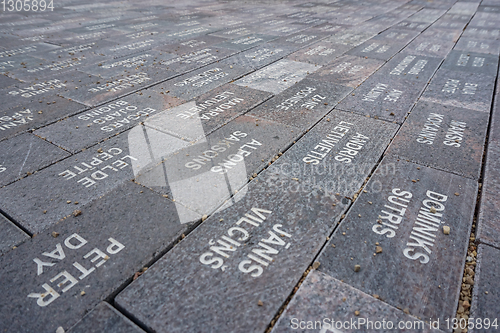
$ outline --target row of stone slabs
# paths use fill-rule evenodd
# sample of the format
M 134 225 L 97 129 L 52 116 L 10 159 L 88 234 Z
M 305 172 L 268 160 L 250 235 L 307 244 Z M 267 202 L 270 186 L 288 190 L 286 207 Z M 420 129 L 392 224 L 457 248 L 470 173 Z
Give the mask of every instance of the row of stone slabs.
M 339 111 L 333 111 L 254 181 L 241 189 L 250 175 L 262 168 L 260 157 L 275 154 L 265 148 L 273 138 L 260 139 L 258 131 L 283 135 L 284 130 L 263 122 L 235 120 L 224 127 L 224 138 L 248 136 L 264 143 L 253 151 L 246 139 L 244 150 L 251 151 L 242 168 L 227 173 L 227 188 L 220 190 L 228 197 L 234 189 L 239 190 L 237 194 L 159 262 L 156 266 L 172 265 L 194 271 L 180 269 L 177 273 L 191 278 L 176 277 L 170 269 L 161 268 L 161 280 L 167 272 L 174 283 L 170 286 L 149 281 L 144 290 L 151 294 L 139 296 L 150 307 L 156 297 L 182 298 L 166 304 L 183 304 L 178 310 L 168 309 L 152 311 L 160 316 L 144 323 L 149 327 L 163 327 L 168 331 L 176 331 L 172 326 L 164 326 L 164 320 L 180 328 L 187 324 L 214 327 L 216 318 L 207 318 L 198 324 L 196 317 L 179 324 L 171 315 L 181 318 L 192 312 L 190 298 L 207 299 L 206 306 L 217 305 L 225 319 L 230 309 L 256 306 L 243 321 L 225 320 L 221 329 L 244 327 L 250 323 L 257 323 L 256 328 L 265 328 L 324 243 L 350 202 L 373 168 L 399 126 L 393 124 Z M 47 199 L 29 198 L 29 202 L 40 201 L 71 214 L 76 200 L 83 204 L 108 192 L 104 197 L 82 208 L 83 214 L 65 219 L 47 229 L 15 250 L 2 255 L 3 278 L 16 282 L 15 276 L 23 276 L 16 287 L 5 285 L 5 299 L 9 305 L 27 310 L 18 314 L 24 318 L 36 318 L 34 325 L 60 325 L 68 327 L 107 295 L 111 295 L 137 271 L 160 254 L 199 220 L 201 215 L 185 207 L 196 203 L 184 201 L 195 196 L 204 204 L 214 192 L 204 194 L 199 190 L 215 185 L 220 186 L 222 181 L 203 168 L 193 177 L 181 169 L 172 177 L 167 173 L 169 189 L 161 185 L 158 176 L 164 170 L 161 165 L 137 177 L 137 181 L 158 192 L 176 197 L 174 181 L 182 185 L 181 195 L 194 188 L 188 197 L 174 202 L 138 185 L 125 182 L 134 175 L 122 177 L 112 174 L 99 184 L 100 188 L 88 189 L 69 178 L 72 172 L 65 161 L 73 163 L 70 158 L 27 179 L 38 179 L 32 186 L 43 190 Z M 333 268 L 340 280 L 352 279 L 356 288 L 379 295 L 391 305 L 408 307 L 415 316 L 436 316 L 441 304 L 447 304 L 448 314 L 458 295 L 453 287 L 461 268 L 464 239 L 469 235 L 477 185 L 474 180 L 391 158 L 381 164 L 361 195 L 331 242 L 341 249 L 353 248 L 352 255 L 367 274 L 388 275 L 387 282 L 403 271 L 423 275 L 419 282 L 425 284 L 437 277 L 444 289 L 429 305 L 430 312 L 418 313 L 419 305 L 387 284 L 364 286 L 357 274 L 350 274 L 354 261 L 335 257 Z M 133 153 L 118 147 L 123 135 L 95 147 L 98 153 L 89 150 L 86 160 L 76 156 L 90 167 L 103 159 L 114 159 L 116 169 L 133 161 Z M 438 227 L 416 220 L 422 205 L 435 205 L 436 212 L 428 218 L 442 220 L 453 228 L 452 236 L 444 236 Z M 22 180 L 2 189 L 10 191 L 1 196 L 12 202 L 27 200 L 18 193 L 31 193 L 19 186 Z M 179 283 L 186 288 L 194 282 L 201 294 L 181 293 L 167 295 L 157 288 L 179 288 Z M 371 257 L 375 241 L 387 249 L 395 247 L 394 256 Z M 125 301 L 124 309 L 143 321 L 137 306 L 128 304 L 136 295 Z M 57 303 L 66 308 L 66 302 L 78 302 L 62 319 Z M 246 290 L 263 290 L 248 299 L 230 296 L 244 294 Z M 44 220 L 43 207 L 35 205 L 38 210 L 21 214 L 37 214 L 36 221 Z M 23 321 L 9 315 L 6 319 L 13 330 Z M 55 177 L 61 185 L 58 197 L 52 198 Z M 401 224 L 403 209 L 412 212 L 407 223 Z M 445 270 L 440 258 L 452 258 Z M 136 206 L 147 207 L 147 214 L 137 212 Z M 320 154 L 335 149 L 318 163 Z M 446 218 L 440 218 L 448 198 Z M 262 289 L 262 277 L 272 284 Z M 381 257 L 389 262 L 377 265 L 376 260 Z M 421 247 L 412 250 L 404 251 L 415 243 Z M 186 260 L 186 253 L 194 253 L 193 260 Z M 432 284 L 431 295 L 441 288 Z M 401 269 L 390 262 L 403 261 Z M 239 280 L 244 281 L 243 290 L 237 289 Z M 320 259 L 325 270 L 329 259 Z M 359 250 L 370 252 L 370 256 L 361 256 Z M 403 283 L 399 290 L 413 290 Z M 218 294 L 213 292 L 213 285 L 220 285 Z M 243 250 L 247 245 L 264 248 Z M 365 230 L 357 224 L 365 220 Z M 200 283 L 206 283 L 210 288 L 200 288 Z M 387 266 L 395 268 L 395 272 L 386 271 Z M 279 142 L 271 150 L 280 150 Z M 191 158 L 179 153 L 184 161 Z M 28 228 L 40 227 L 28 224 Z M 260 308 L 259 299 L 265 306 Z M 19 290 L 27 294 L 20 296 Z

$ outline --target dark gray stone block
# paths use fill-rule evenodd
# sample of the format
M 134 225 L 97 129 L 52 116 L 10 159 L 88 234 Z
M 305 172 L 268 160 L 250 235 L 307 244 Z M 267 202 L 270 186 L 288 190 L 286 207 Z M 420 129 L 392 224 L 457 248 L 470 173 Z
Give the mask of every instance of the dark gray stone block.
M 389 77 L 415 81 L 419 82 L 424 85 L 428 82 L 442 62 L 442 58 L 430 57 L 406 53 L 400 53 L 395 56 L 384 65 L 377 73 L 377 75 L 385 75 Z
M 429 323 L 406 314 L 402 311 L 383 302 L 317 270 L 312 270 L 280 318 L 273 329 L 272 333 L 299 332 L 311 332 L 312 328 L 321 333 L 338 332 L 342 329 L 349 328 L 353 330 L 361 330 L 368 333 L 372 333 L 395 329 L 399 332 L 420 332 L 424 333 L 443 332 L 436 329 L 432 329 Z M 397 329 L 400 322 L 412 323 L 412 328 L 408 329 Z M 354 315 L 358 311 L 360 315 Z
M 353 89 L 340 85 L 307 78 L 287 89 L 268 101 L 254 109 L 249 114 L 259 119 L 263 118 L 269 119 L 307 131 L 325 115 L 342 99 Z
M 276 62 L 244 77 L 236 81 L 235 84 L 242 86 L 278 94 L 290 87 L 296 84 L 307 76 L 320 68 L 319 66 L 312 64 L 294 61 L 286 59 L 281 60 Z
M 366 179 L 372 171 L 398 128 L 397 125 L 379 120 L 372 119 L 341 111 L 335 110 L 328 114 L 324 119 L 308 132 L 277 161 L 268 168 L 268 172 L 280 175 L 280 177 L 296 178 L 298 184 L 292 184 L 294 188 L 303 193 L 307 193 L 310 188 L 319 187 L 331 194 L 339 193 L 343 196 L 352 197 L 359 191 Z
M 320 41 L 313 44 L 306 48 L 300 50 L 288 56 L 287 59 L 304 62 L 312 63 L 312 64 L 324 66 L 333 61 L 338 57 L 342 55 L 346 52 L 351 49 L 351 46 L 339 44 L 334 44 L 330 42 L 326 41 Z
M 478 245 L 478 259 L 475 274 L 473 296 L 471 307 L 470 317 L 475 319 L 475 327 L 468 331 L 473 333 L 486 332 L 491 332 L 498 329 L 500 317 L 500 307 L 498 306 L 500 302 L 500 296 L 499 292 L 500 288 L 500 265 L 497 264 L 500 257 L 500 250 L 486 245 Z M 482 325 L 477 325 L 479 319 Z
M 93 332 L 98 333 L 102 332 L 113 333 L 142 333 L 144 331 L 106 302 L 101 302 L 79 322 L 68 331 L 68 333 L 91 333 Z
M 489 55 L 482 53 L 478 53 L 467 51 L 452 50 L 448 55 L 442 65 L 441 68 L 445 70 L 449 70 L 463 72 L 486 75 L 492 76 L 496 76 L 498 68 L 498 55 Z
M 34 55 L 46 51 L 55 50 L 61 47 L 47 43 L 35 43 L 33 44 L 20 46 L 0 51 L 0 60 L 4 60 L 9 57 L 13 57 L 17 55 L 26 54 L 30 54 Z
M 1 214 L 0 215 L 0 256 L 7 252 L 13 249 L 13 247 L 17 246 L 25 240 L 30 238 L 29 235 L 24 232 L 15 225 Z
M 274 42 L 270 42 L 237 54 L 223 60 L 222 63 L 234 66 L 251 69 L 248 71 L 258 69 L 268 65 L 288 55 L 297 50 L 291 47 L 277 44 L 271 44 Z
M 500 53 L 500 41 L 496 40 L 481 40 L 470 38 L 460 38 L 455 47 L 453 48 L 456 50 L 472 52 L 478 53 L 482 53 L 496 55 L 498 56 Z
M 388 39 L 377 39 L 373 38 L 350 50 L 347 54 L 361 57 L 365 57 L 387 61 L 388 60 L 402 49 L 408 43 L 404 41 L 395 41 Z
M 488 28 L 470 27 L 466 29 L 463 33 L 463 37 L 469 38 L 473 38 L 489 40 L 496 40 L 500 39 L 500 29 L 498 29 L 498 25 L 497 24 L 496 28 Z
M 203 215 L 208 215 L 233 194 L 247 184 L 248 180 L 264 169 L 277 154 L 290 146 L 300 133 L 299 129 L 267 120 L 244 115 L 237 118 L 193 144 L 184 148 L 177 153 L 166 156 L 164 147 L 160 146 L 163 150 L 153 147 L 149 153 L 157 157 L 162 163 L 156 163 L 152 169 L 137 170 L 135 181 L 160 193 L 172 197 L 179 203 Z M 146 147 L 143 142 L 142 149 L 139 143 L 134 148 L 140 151 L 144 151 Z
M 310 78 L 342 85 L 349 87 L 356 88 L 385 63 L 381 60 L 348 55 L 344 55 L 330 62 L 330 64 L 321 68 L 314 73 L 310 75 Z
M 49 143 L 31 134 L 27 133 L 0 142 L 1 159 L 0 170 L 0 186 L 4 186 L 28 175 L 29 175 L 70 155 L 70 154 Z
M 411 163 L 386 158 L 381 163 L 363 191 L 317 260 L 321 263 L 318 270 L 370 295 L 377 294 L 381 300 L 395 307 L 406 309 L 407 313 L 423 320 L 440 320 L 440 328 L 446 330 L 445 319 L 455 317 L 467 247 L 471 229 L 477 192 L 477 181 Z M 449 226 L 451 230 L 449 235 L 444 234 L 442 226 Z M 382 252 L 376 253 L 376 246 L 381 246 Z M 355 265 L 360 266 L 355 272 Z
M 136 184 L 128 183 L 93 203 L 80 209 L 82 213 L 78 217 L 71 216 L 20 245 L 15 249 L 0 257 L 1 270 L 0 277 L 10 283 L 1 283 L 0 290 L 4 296 L 0 302 L 3 310 L 0 315 L 3 329 L 14 332 L 26 331 L 47 332 L 55 332 L 58 327 L 67 330 L 104 299 L 115 293 L 139 271 L 168 248 L 174 245 L 180 237 L 190 229 L 190 225 L 179 223 L 174 203 Z M 136 205 L 147 207 L 146 211 L 135 209 Z
M 223 207 L 156 263 L 149 270 L 117 296 L 115 300 L 117 306 L 144 324 L 149 329 L 158 332 L 182 332 L 195 330 L 201 332 L 261 332 L 265 330 L 325 241 L 327 236 L 346 207 L 339 199 L 327 195 L 317 188 L 305 194 L 285 193 L 273 179 L 260 176 L 245 189 L 239 192 L 234 198 L 237 203 L 229 208 Z M 282 182 L 294 182 L 283 178 Z M 218 247 L 226 243 L 228 248 Z
M 489 114 L 481 112 L 476 112 L 466 109 L 432 103 L 420 102 L 412 111 L 400 130 L 389 148 L 389 152 L 398 156 L 402 159 L 409 160 L 419 164 L 428 166 L 478 180 L 480 176 L 485 139 L 488 126 Z
M 424 87 L 423 83 L 408 80 L 396 79 L 383 75 L 374 74 L 343 100 L 336 108 L 347 111 L 353 111 L 357 113 L 395 122 L 401 124 L 420 94 Z
M 187 101 L 197 97 L 227 83 L 237 79 L 245 74 L 249 72 L 249 70 L 240 66 L 235 65 L 231 65 L 224 60 L 218 63 L 210 65 L 174 78 L 167 81 L 159 85 L 152 87 L 152 90 L 161 93 Z
M 261 34 L 248 34 L 250 35 L 239 36 L 221 43 L 216 45 L 225 48 L 240 51 L 242 51 L 259 46 L 269 41 L 276 39 L 278 37 L 274 36 Z
M 348 29 L 335 34 L 331 37 L 327 38 L 326 40 L 331 42 L 335 44 L 349 45 L 354 47 L 361 44 L 376 35 L 376 33 L 370 32 L 364 32 L 353 30 Z
M 484 75 L 480 74 L 454 71 L 439 69 L 434 76 L 420 99 L 420 100 L 468 109 L 484 112 L 490 112 L 492 98 L 494 85 L 494 78 L 489 75 Z
M 11 78 L 5 75 L 0 75 L 0 90 L 6 89 L 13 86 L 21 84 L 21 82 L 17 80 Z
M 456 42 L 424 36 L 419 36 L 404 48 L 401 52 L 403 54 L 422 55 L 420 56 L 437 57 L 443 60 L 453 47 Z

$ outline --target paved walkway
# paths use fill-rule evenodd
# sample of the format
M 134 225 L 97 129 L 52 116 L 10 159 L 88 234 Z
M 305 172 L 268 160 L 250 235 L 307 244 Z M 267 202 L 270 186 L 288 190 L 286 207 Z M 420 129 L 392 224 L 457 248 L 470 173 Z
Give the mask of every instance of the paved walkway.
M 497 80 L 500 49 L 500 1 L 352 0 L 306 1 L 182 1 L 104 2 L 54 0 L 23 2 L 38 8 L 20 9 L 21 1 L 7 1 L 0 17 L 0 243 L 0 332 L 263 332 L 497 332 L 500 318 L 500 109 Z

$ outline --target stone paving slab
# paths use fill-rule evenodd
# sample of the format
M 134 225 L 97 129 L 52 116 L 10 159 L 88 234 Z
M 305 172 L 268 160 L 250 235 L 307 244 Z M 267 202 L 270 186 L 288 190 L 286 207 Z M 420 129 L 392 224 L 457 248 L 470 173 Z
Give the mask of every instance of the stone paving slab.
M 472 111 L 465 109 L 432 103 L 420 102 L 413 110 L 394 139 L 389 149 L 389 153 L 395 154 L 402 159 L 409 160 L 419 164 L 429 166 L 474 179 L 479 179 L 482 164 L 483 152 L 489 117 L 487 113 Z
M 458 51 L 452 50 L 446 58 L 441 67 L 442 69 L 447 70 L 456 71 L 495 76 L 498 68 L 498 56 L 494 55 L 489 55 L 467 51 Z
M 432 326 L 432 324 L 406 314 L 402 311 L 385 303 L 319 271 L 313 270 L 309 274 L 297 293 L 292 300 L 272 331 L 273 333 L 290 332 L 310 332 L 314 330 L 321 333 L 352 332 L 361 331 L 369 333 L 379 332 L 384 330 L 389 331 L 393 329 L 399 332 L 443 332 Z M 397 329 L 401 322 L 403 328 Z M 405 324 L 410 328 L 406 329 Z
M 0 142 L 0 151 L 2 151 L 0 166 L 0 188 L 19 179 L 30 175 L 40 169 L 57 162 L 71 155 L 63 150 L 29 133 L 25 133 L 7 140 Z
M 500 41 L 496 40 L 480 40 L 472 38 L 466 38 L 464 37 L 459 40 L 454 48 L 454 49 L 464 51 L 479 53 L 483 53 L 496 55 L 500 55 Z
M 499 325 L 500 315 L 499 305 L 500 297 L 499 293 L 500 289 L 500 267 L 498 264 L 498 259 L 500 254 L 500 250 L 486 245 L 478 245 L 478 257 L 474 281 L 474 288 L 471 309 L 471 318 L 479 318 L 482 325 L 477 325 L 469 332 L 489 332 L 497 330 Z
M 313 64 L 322 66 L 326 65 L 331 62 L 336 58 L 351 49 L 351 47 L 346 45 L 338 44 L 334 44 L 330 42 L 326 41 L 320 41 L 313 44 L 306 48 L 300 50 L 291 54 L 287 58 L 292 60 L 304 62 L 308 62 Z
M 118 295 L 115 301 L 118 307 L 145 324 L 148 329 L 160 332 L 183 332 L 187 331 L 210 332 L 214 331 L 241 332 L 263 332 L 326 240 L 327 235 L 346 207 L 341 201 L 317 189 L 301 195 L 282 191 L 284 186 L 264 177 L 259 177 L 249 185 L 247 190 L 236 196 L 237 204 L 221 210 L 212 216 L 165 256 L 157 262 L 144 274 Z
M 27 234 L 15 225 L 4 216 L 0 213 L 0 255 L 1 255 L 13 249 L 13 248 L 29 238 L 29 235 Z
M 439 69 L 424 92 L 420 100 L 483 112 L 490 112 L 492 98 L 494 87 L 494 79 L 489 75 L 484 75 L 476 73 L 468 73 L 443 69 Z
M 384 75 L 395 78 L 400 78 L 406 80 L 416 81 L 424 84 L 430 80 L 441 63 L 442 59 L 433 57 L 429 57 L 407 53 L 400 53 L 388 61 L 376 74 Z
M 385 302 L 423 320 L 440 319 L 441 328 L 445 328 L 444 319 L 454 317 L 456 312 L 466 251 L 471 228 L 478 183 L 469 179 L 400 160 L 386 158 L 381 163 L 363 191 L 317 260 L 321 263 L 318 270 L 371 295 L 376 294 Z M 444 234 L 442 226 L 449 226 L 451 230 L 449 235 Z
M 60 326 L 67 330 L 83 317 L 108 295 L 118 292 L 120 287 L 164 250 L 175 243 L 188 229 L 190 225 L 179 223 L 174 203 L 136 184 L 128 182 L 100 200 L 81 208 L 81 215 L 70 217 L 39 234 L 35 237 L 0 257 L 2 270 L 0 276 L 12 283 L 0 285 L 4 297 L 1 302 L 4 311 L 0 314 L 3 328 L 13 332 L 42 330 L 48 332 L 54 332 Z M 133 207 L 138 204 L 149 209 L 147 214 Z
M 115 333 L 141 333 L 145 332 L 106 302 L 101 302 L 79 322 L 69 330 L 66 332 L 71 333 L 103 332 Z

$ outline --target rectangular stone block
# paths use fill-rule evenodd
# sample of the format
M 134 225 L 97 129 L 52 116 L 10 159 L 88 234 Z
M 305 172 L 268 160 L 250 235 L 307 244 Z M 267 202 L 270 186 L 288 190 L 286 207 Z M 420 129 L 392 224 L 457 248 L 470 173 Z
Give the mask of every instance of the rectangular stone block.
M 337 108 L 342 110 L 354 112 L 394 122 L 401 124 L 420 94 L 424 87 L 422 83 L 412 80 L 396 79 L 377 73 L 370 77 L 340 103 Z
M 342 85 L 349 87 L 356 88 L 379 68 L 385 63 L 381 60 L 373 59 L 349 55 L 344 55 L 332 61 L 326 66 L 319 69 L 310 75 L 310 78 Z
M 428 82 L 442 62 L 442 58 L 422 56 L 417 54 L 401 53 L 396 55 L 383 66 L 377 73 L 377 75 L 385 75 L 391 78 L 409 80 L 418 82 L 424 85 Z
M 16 246 L 17 246 L 24 241 L 30 238 L 28 234 L 27 234 L 15 225 L 0 213 L 0 256 L 7 252 L 11 250 Z
M 492 76 L 487 75 L 454 71 L 439 69 L 424 92 L 420 100 L 479 111 L 484 112 L 490 112 L 492 98 L 494 86 L 494 80 Z
M 147 119 L 144 124 L 159 131 L 170 134 L 189 141 L 197 141 L 205 138 L 205 136 L 222 126 L 268 99 L 272 97 L 272 94 L 258 90 L 243 87 L 233 84 L 226 84 L 198 97 L 191 101 L 166 110 Z
M 38 331 L 55 332 L 58 327 L 68 330 L 98 304 L 115 293 L 138 272 L 142 272 L 142 268 L 161 255 L 167 249 L 175 244 L 182 234 L 187 233 L 192 226 L 179 223 L 174 203 L 136 184 L 129 182 L 108 195 L 80 209 L 81 213 L 76 213 L 46 230 L 0 257 L 1 270 L 0 277 L 10 283 L 1 283 L 0 290 L 4 296 L 0 302 L 3 310 L 0 314 L 3 329 L 14 332 L 27 331 Z
M 409 314 L 423 320 L 439 320 L 441 329 L 446 330 L 445 319 L 455 317 L 464 264 L 476 201 L 477 181 L 400 160 L 385 158 L 379 166 L 350 210 L 317 260 L 321 263 L 318 270 L 370 295 L 377 294 L 381 300 L 392 306 L 404 309 Z M 444 226 L 450 227 L 450 233 L 445 235 Z
M 56 61 L 65 60 L 73 58 L 84 58 L 90 61 L 97 61 L 100 59 L 106 59 L 100 54 L 104 47 L 111 47 L 117 45 L 117 43 L 110 40 L 105 40 L 95 39 L 91 41 L 83 41 L 62 47 L 30 53 L 29 54 L 34 57 L 51 61 Z
M 268 120 L 258 119 L 245 115 L 237 118 L 204 138 L 172 155 L 168 156 L 160 149 L 152 149 L 150 154 L 158 156 L 161 162 L 150 169 L 146 168 L 142 171 L 137 172 L 135 181 L 160 193 L 174 198 L 176 202 L 181 204 L 203 215 L 208 215 L 232 195 L 238 191 L 251 179 L 273 160 L 276 155 L 290 146 L 293 140 L 299 136 L 301 130 Z
M 85 333 L 95 331 L 114 333 L 143 333 L 144 331 L 106 302 L 101 302 L 93 309 L 80 321 L 67 332 L 70 333 Z
M 272 42 L 281 45 L 288 46 L 296 49 L 304 47 L 327 37 L 331 34 L 323 32 L 317 30 L 315 31 L 311 29 L 307 29 L 301 31 L 297 33 L 291 34 L 277 39 Z
M 498 29 L 498 25 L 494 28 L 470 27 L 466 29 L 463 33 L 463 37 L 469 38 L 473 38 L 489 40 L 496 40 L 500 39 L 500 29 Z
M 312 328 L 321 333 L 331 333 L 360 330 L 369 333 L 379 332 L 383 330 L 396 330 L 400 332 L 420 332 L 424 333 L 443 332 L 432 327 L 432 323 L 426 322 L 410 315 L 406 314 L 401 310 L 391 306 L 328 275 L 313 269 L 307 277 L 273 328 L 272 333 L 297 332 L 310 332 Z
M 35 43 L 28 45 L 20 45 L 12 48 L 8 48 L 0 51 L 0 60 L 4 60 L 8 58 L 8 57 L 12 57 L 23 54 L 32 54 L 32 55 L 47 51 L 59 49 L 61 47 L 47 43 Z
M 388 39 L 375 39 L 373 38 L 350 50 L 346 54 L 362 57 L 366 57 L 374 59 L 378 59 L 386 61 L 388 60 L 402 49 L 408 43 L 404 41 L 395 41 Z
M 332 195 L 338 193 L 343 196 L 352 198 L 361 188 L 364 182 L 376 165 L 389 143 L 398 128 L 396 124 L 372 119 L 341 111 L 334 110 L 308 132 L 282 156 L 266 170 L 271 173 L 284 177 L 295 178 L 298 184 L 292 184 L 296 191 L 306 194 L 310 189 L 318 186 Z
M 0 186 L 4 186 L 17 180 L 30 175 L 35 172 L 47 166 L 57 162 L 71 155 L 63 150 L 29 133 L 25 133 L 4 141 L 0 142 L 0 150 L 2 154 L 0 162 Z
M 0 111 L 0 141 L 26 131 L 30 129 L 34 129 L 63 118 L 83 111 L 88 108 L 83 105 L 58 96 L 50 96 L 52 98 L 38 101 L 23 103 L 16 107 L 9 109 Z
M 441 67 L 444 70 L 456 71 L 493 76 L 496 75 L 498 68 L 498 56 L 494 55 L 489 55 L 482 53 L 478 53 L 467 51 L 452 50 L 446 58 Z
M 401 52 L 402 54 L 421 55 L 421 56 L 436 57 L 443 60 L 453 47 L 456 44 L 452 41 L 445 41 L 445 40 L 428 37 L 424 37 L 420 36 L 407 45 Z
M 376 35 L 376 33 L 370 32 L 364 32 L 348 29 L 335 34 L 331 37 L 327 38 L 326 40 L 335 44 L 349 45 L 353 47 L 357 46 L 368 40 Z
M 498 263 L 500 256 L 500 250 L 486 245 L 478 245 L 478 259 L 475 273 L 473 295 L 470 313 L 470 318 L 474 318 L 475 326 L 469 331 L 473 333 L 496 331 L 499 327 L 500 313 L 500 296 L 499 292 L 500 288 L 500 267 Z
M 412 111 L 395 138 L 389 149 L 389 153 L 395 154 L 402 159 L 475 179 L 479 179 L 481 169 L 486 133 L 488 128 L 489 114 L 482 112 L 473 112 L 467 109 L 426 102 L 420 102 Z
M 115 301 L 118 307 L 144 324 L 148 329 L 160 332 L 212 331 L 223 332 L 233 332 L 264 331 L 295 286 L 325 241 L 326 237 L 346 207 L 335 197 L 331 197 L 317 188 L 306 194 L 286 193 L 271 179 L 260 176 L 234 197 L 235 204 L 230 207 L 224 206 L 151 267 L 145 275 L 140 277 L 118 295 Z M 284 178 L 282 182 L 294 182 Z
M 430 23 L 422 22 L 411 21 L 408 19 L 406 19 L 394 25 L 395 28 L 400 29 L 406 29 L 418 32 L 420 32 L 424 30 L 430 26 Z
M 242 86 L 278 94 L 302 80 L 309 74 L 320 68 L 312 64 L 284 59 L 248 75 L 236 81 L 235 84 Z
M 268 43 L 265 43 L 259 46 L 242 52 L 223 60 L 223 63 L 248 69 L 249 72 L 261 68 L 277 61 L 295 51 L 296 49 L 283 45 L 273 44 L 273 41 Z
M 229 65 L 229 61 L 223 61 L 210 65 L 174 78 L 153 87 L 152 90 L 169 96 L 178 98 L 187 101 L 197 97 L 227 83 L 237 79 L 245 74 L 249 72 L 249 70 L 240 66 L 233 65 Z
M 240 51 L 242 51 L 259 46 L 269 41 L 273 40 L 277 38 L 277 36 L 274 36 L 262 34 L 251 34 L 247 35 L 241 36 L 236 36 L 236 37 L 216 45 L 229 49 Z
M 500 54 L 500 41 L 496 40 L 480 40 L 472 38 L 460 38 L 455 47 L 453 48 L 456 50 L 487 54 L 498 55 Z
M 353 89 L 351 88 L 325 81 L 319 81 L 308 77 L 287 89 L 271 99 L 252 110 L 249 114 L 259 119 L 263 118 L 272 120 L 301 129 L 303 131 L 307 131 L 324 116 L 342 99 Z
M 33 133 L 67 150 L 74 153 L 96 144 L 101 141 L 124 131 L 136 125 L 140 122 L 145 120 L 148 116 L 158 113 L 181 103 L 181 100 L 166 95 L 148 91 L 144 91 L 115 101 L 73 116 L 45 127 L 38 129 Z
M 435 21 L 447 12 L 448 8 L 444 9 L 425 8 L 413 15 L 408 18 L 408 21 L 413 22 L 419 22 L 432 23 Z
M 305 48 L 293 53 L 286 58 L 295 61 L 307 62 L 313 64 L 322 66 L 326 65 L 331 62 L 336 58 L 342 55 L 346 52 L 351 49 L 351 46 L 339 44 L 334 44 L 330 42 L 326 41 L 319 41 Z

